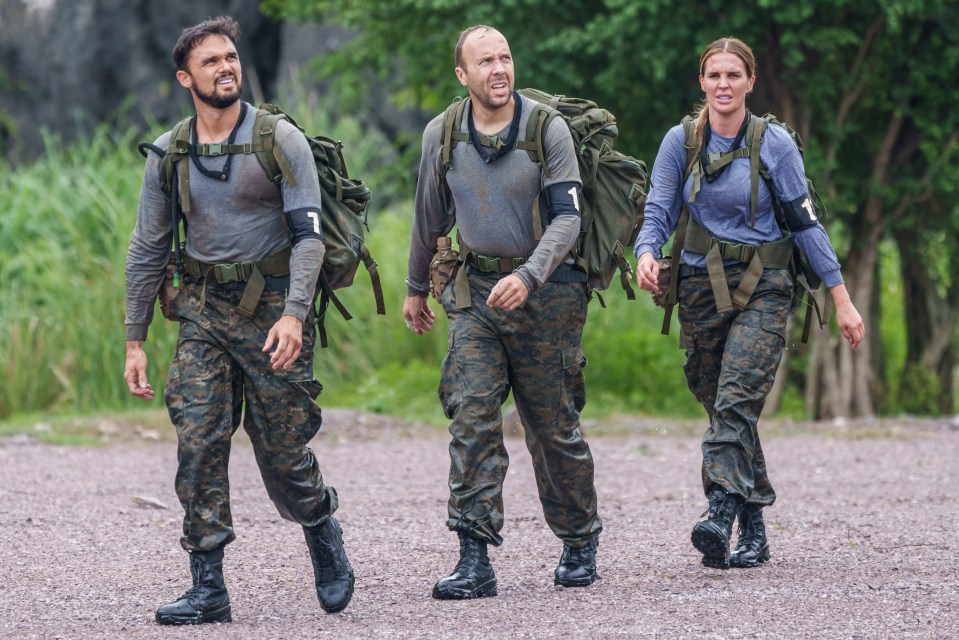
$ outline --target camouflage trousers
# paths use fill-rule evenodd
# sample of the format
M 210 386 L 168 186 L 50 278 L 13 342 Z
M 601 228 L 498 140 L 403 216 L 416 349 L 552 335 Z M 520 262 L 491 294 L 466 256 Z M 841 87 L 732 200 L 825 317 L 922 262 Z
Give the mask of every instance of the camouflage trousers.
M 177 351 L 167 377 L 165 399 L 178 439 L 178 468 L 174 487 L 185 512 L 181 545 L 188 551 L 211 551 L 235 539 L 230 508 L 228 468 L 232 438 L 242 419 L 268 494 L 282 517 L 309 527 L 325 521 L 337 508 L 336 490 L 325 485 L 316 459 L 307 444 L 321 428 L 321 411 L 315 400 L 323 387 L 313 377 L 314 332 L 310 323 L 305 323 L 302 353 L 289 370 L 272 370 L 268 354 L 261 351 L 269 330 L 281 316 L 285 306 L 283 292 L 264 291 L 253 318 L 248 319 L 235 310 L 243 291 L 226 290 L 212 285 L 206 287 L 204 308 L 200 309 L 201 284 L 187 284 L 174 302 L 180 323 Z
M 708 274 L 698 273 L 685 277 L 680 281 L 679 316 L 681 325 L 680 346 L 686 350 L 687 359 L 684 368 L 689 388 L 707 412 L 710 422 L 702 441 L 702 482 L 707 495 L 716 484 L 758 506 L 772 506 L 776 496 L 768 477 L 757 425 L 785 346 L 785 330 L 792 300 L 793 280 L 788 271 L 767 269 L 763 274 L 746 308 L 725 313 L 718 313 Z M 739 266 L 725 269 L 730 291 L 738 287 L 743 271 Z
M 448 352 L 442 366 L 439 396 L 451 426 L 448 526 L 495 545 L 501 544 L 504 509 L 502 491 L 509 460 L 503 438 L 501 407 L 511 390 L 531 457 L 546 522 L 557 536 L 572 546 L 583 547 L 602 527 L 598 513 L 591 451 L 580 431 L 579 414 L 585 403 L 584 357 L 581 342 L 587 299 L 584 284 L 548 283 L 530 296 L 522 308 L 507 312 L 485 305 L 495 280 L 470 275 L 471 307 L 456 310 L 453 287 L 446 288 L 442 301 L 449 319 Z

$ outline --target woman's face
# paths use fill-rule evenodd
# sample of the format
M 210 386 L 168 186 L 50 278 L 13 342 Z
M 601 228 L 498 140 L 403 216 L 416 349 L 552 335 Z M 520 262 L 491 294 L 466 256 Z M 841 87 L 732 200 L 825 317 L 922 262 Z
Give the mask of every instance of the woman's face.
M 726 52 L 718 52 L 707 58 L 704 67 L 704 72 L 700 77 L 701 88 L 705 94 L 708 107 L 711 115 L 721 116 L 743 114 L 745 107 L 745 96 L 752 91 L 755 78 L 748 75 L 743 61 L 736 55 Z

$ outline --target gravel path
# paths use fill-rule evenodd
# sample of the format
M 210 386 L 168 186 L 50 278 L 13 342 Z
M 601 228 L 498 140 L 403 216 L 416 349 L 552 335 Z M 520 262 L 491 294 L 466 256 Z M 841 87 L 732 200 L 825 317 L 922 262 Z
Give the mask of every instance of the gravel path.
M 878 428 L 780 430 L 765 437 L 765 453 L 780 502 L 767 511 L 773 560 L 758 569 L 721 571 L 702 568 L 688 536 L 704 505 L 699 482 L 699 445 L 695 437 L 624 428 L 624 435 L 591 435 L 604 528 L 598 560 L 602 579 L 587 589 L 554 590 L 551 574 L 562 548 L 543 523 L 528 456 L 520 438 L 506 442 L 512 458 L 506 489 L 507 519 L 503 546 L 490 552 L 499 580 L 499 597 L 469 602 L 441 602 L 430 599 L 431 584 L 456 564 L 456 539 L 444 527 L 448 456 L 444 432 L 391 428 L 376 436 L 376 419 L 328 411 L 328 426 L 313 444 L 326 478 L 338 489 L 342 505 L 338 515 L 357 578 L 355 597 L 346 612 L 326 616 L 317 604 L 306 547 L 299 528 L 280 519 L 266 497 L 248 444 L 238 436 L 230 469 L 237 541 L 226 549 L 225 572 L 233 606 L 233 624 L 169 629 L 153 623 L 154 608 L 180 594 L 188 585 L 187 555 L 179 548 L 180 509 L 173 491 L 176 449 L 165 432 L 158 442 L 129 439 L 93 448 L 42 445 L 21 437 L 0 443 L 0 638 L 453 638 L 633 637 L 637 638 L 959 638 L 959 467 L 959 425 L 952 423 L 884 423 Z

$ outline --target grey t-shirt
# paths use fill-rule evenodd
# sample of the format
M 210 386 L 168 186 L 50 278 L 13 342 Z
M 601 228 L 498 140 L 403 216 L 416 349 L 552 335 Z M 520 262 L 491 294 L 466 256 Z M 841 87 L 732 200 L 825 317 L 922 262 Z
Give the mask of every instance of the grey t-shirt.
M 528 261 L 515 272 L 531 292 L 542 286 L 553 272 L 566 258 L 579 233 L 581 218 L 574 215 L 559 215 L 549 225 L 538 244 L 535 239 L 531 212 L 533 201 L 546 186 L 567 182 L 582 185 L 569 128 L 558 118 L 554 118 L 544 137 L 544 151 L 551 174 L 547 178 L 526 151 L 514 150 L 487 164 L 470 142 L 460 142 L 453 148 L 450 171 L 445 171 L 441 157 L 443 118 L 442 114 L 427 124 L 423 137 L 423 151 L 419 170 L 407 281 L 410 294 L 426 294 L 429 290 L 429 263 L 436 249 L 436 239 L 449 233 L 455 222 L 466 246 L 480 254 L 499 257 L 528 257 Z M 529 115 L 535 103 L 520 95 L 520 137 L 525 133 Z M 467 132 L 469 103 L 460 130 Z M 496 133 L 505 138 L 508 128 Z
M 711 183 L 703 179 L 695 202 L 688 203 L 692 177 L 681 183 L 686 161 L 685 134 L 682 125 L 677 125 L 667 133 L 658 152 L 651 176 L 651 186 L 645 209 L 644 223 L 635 245 L 635 256 L 650 252 L 656 257 L 676 226 L 685 201 L 693 219 L 716 237 L 731 242 L 754 245 L 776 240 L 782 237 L 776 221 L 771 195 L 764 180 L 760 180 L 755 227 L 751 226 L 750 194 L 751 180 L 749 158 L 734 159 L 719 178 Z M 802 158 L 795 144 L 784 129 L 774 125 L 767 128 L 760 151 L 760 158 L 770 173 L 775 191 L 781 201 L 787 202 L 809 194 Z M 795 234 L 794 238 L 827 288 L 843 283 L 836 254 L 822 225 L 818 224 Z M 707 152 L 728 152 L 735 139 L 722 136 L 713 131 Z M 683 262 L 694 266 L 705 267 L 705 255 L 683 251 Z
M 243 262 L 261 260 L 290 244 L 284 213 L 307 208 L 320 212 L 321 194 L 312 154 L 304 136 L 291 124 L 282 120 L 277 126 L 275 139 L 297 179 L 297 186 L 291 187 L 284 178 L 279 186 L 270 180 L 254 154 L 198 158 L 205 168 L 221 172 L 230 156 L 231 164 L 228 181 L 221 181 L 206 176 L 191 162 L 189 171 L 191 211 L 187 218 L 189 227 L 186 242 L 186 253 L 196 260 L 211 264 Z M 146 163 L 136 224 L 132 235 L 126 263 L 127 297 L 126 340 L 144 340 L 153 315 L 154 305 L 172 244 L 171 201 L 159 185 L 159 156 L 150 152 Z M 324 253 L 322 241 L 316 237 L 299 241 L 293 248 L 290 263 L 290 286 L 284 313 L 305 320 L 312 300 Z M 245 116 L 239 126 L 234 142 L 240 144 L 251 142 L 256 109 L 246 104 Z M 166 132 L 153 144 L 166 150 L 171 132 Z

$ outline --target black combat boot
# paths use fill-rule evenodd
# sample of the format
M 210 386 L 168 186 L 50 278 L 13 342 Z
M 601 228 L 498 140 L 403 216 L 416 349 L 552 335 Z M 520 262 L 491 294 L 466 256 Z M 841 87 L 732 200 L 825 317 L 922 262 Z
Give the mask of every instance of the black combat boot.
M 317 596 L 322 608 L 328 613 L 338 612 L 346 608 L 353 594 L 355 578 L 343 545 L 342 530 L 337 521 L 331 516 L 321 524 L 313 527 L 304 527 L 306 541 L 309 549 L 314 570 Z
M 769 560 L 770 556 L 768 541 L 766 535 L 761 506 L 744 504 L 739 511 L 739 535 L 737 543 L 730 560 L 730 566 L 738 568 L 745 568 L 754 567 Z
M 487 543 L 471 537 L 463 532 L 458 532 L 460 540 L 460 559 L 452 574 L 440 580 L 435 585 L 431 596 L 436 599 L 465 599 L 495 596 L 497 592 L 497 584 L 494 571 L 488 557 Z
M 174 602 L 160 607 L 155 616 L 157 623 L 165 625 L 174 625 L 197 624 L 215 622 L 231 622 L 231 607 L 222 572 L 223 547 L 216 550 L 207 552 L 190 552 L 190 561 L 193 586 Z
M 578 548 L 565 543 L 559 563 L 554 573 L 554 584 L 566 587 L 583 587 L 592 584 L 596 577 L 596 552 L 598 548 L 598 534 L 593 534 L 585 546 Z
M 724 569 L 729 569 L 730 555 L 729 546 L 733 524 L 737 513 L 743 501 L 738 495 L 726 493 L 723 488 L 716 486 L 708 494 L 709 508 L 703 515 L 706 519 L 699 522 L 694 526 L 691 536 L 691 542 L 703 555 L 702 564 L 708 567 Z

